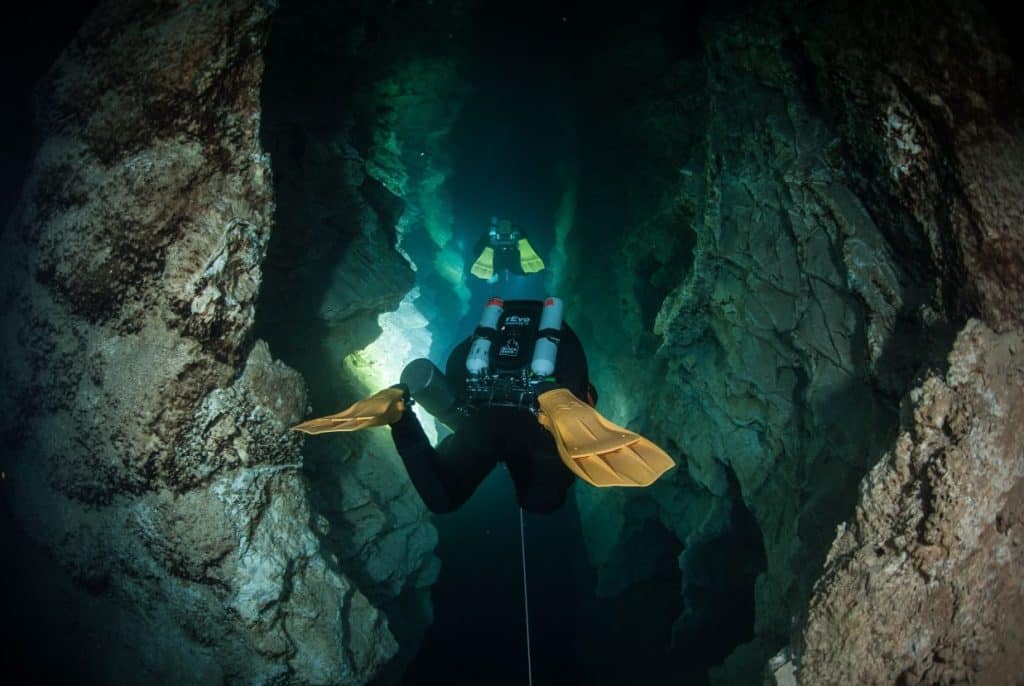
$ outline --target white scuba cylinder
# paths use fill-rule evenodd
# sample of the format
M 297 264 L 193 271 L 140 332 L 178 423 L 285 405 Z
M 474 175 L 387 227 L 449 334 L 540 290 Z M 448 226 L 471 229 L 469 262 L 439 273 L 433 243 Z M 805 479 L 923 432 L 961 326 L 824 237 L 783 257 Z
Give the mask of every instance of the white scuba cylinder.
M 548 297 L 544 302 L 539 325 L 540 334 L 535 344 L 531 365 L 531 370 L 536 374 L 542 376 L 549 376 L 554 372 L 557 354 L 558 341 L 542 333 L 547 330 L 560 331 L 564 309 L 563 301 L 556 297 Z
M 471 345 L 466 362 L 467 372 L 473 376 L 487 371 L 489 367 L 489 354 L 491 345 L 490 334 L 497 331 L 497 325 L 504 308 L 504 302 L 501 298 L 493 297 L 485 305 L 480 321 L 476 336 Z

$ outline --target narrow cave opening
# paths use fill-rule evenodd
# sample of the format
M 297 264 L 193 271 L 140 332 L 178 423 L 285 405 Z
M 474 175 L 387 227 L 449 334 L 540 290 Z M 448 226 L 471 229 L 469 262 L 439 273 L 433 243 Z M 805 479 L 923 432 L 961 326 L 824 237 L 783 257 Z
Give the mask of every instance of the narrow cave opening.
M 821 104 L 787 105 L 785 98 L 819 98 L 813 88 L 767 87 L 764 76 L 736 75 L 722 43 L 750 41 L 728 18 L 701 30 L 705 2 L 669 8 L 656 2 L 603 13 L 576 3 L 496 8 L 472 3 L 369 7 L 282 2 L 266 53 L 262 132 L 274 172 L 277 211 L 255 332 L 307 380 L 312 416 L 328 414 L 396 381 L 404 363 L 425 356 L 443 369 L 449 350 L 473 329 L 486 298 L 561 296 L 586 348 L 604 412 L 661 440 L 681 464 L 676 478 L 646 493 L 596 493 L 577 483 L 570 501 L 554 515 L 525 517 L 534 676 L 548 682 L 593 681 L 607 675 L 658 684 L 674 678 L 700 684 L 751 673 L 785 643 L 793 610 L 809 592 L 814 571 L 794 571 L 793 565 L 819 566 L 837 523 L 850 514 L 858 481 L 895 431 L 897 399 L 921 361 L 894 353 L 923 338 L 936 341 L 927 359 L 940 358 L 947 339 L 923 332 L 915 314 L 933 294 L 911 270 L 892 269 L 899 300 L 886 350 L 868 351 L 871 298 L 841 275 L 849 246 L 813 243 L 838 221 L 848 235 L 866 212 L 845 197 L 821 200 L 836 217 L 796 226 L 791 216 L 819 206 L 793 198 L 784 164 L 806 143 L 828 149 L 818 120 L 793 133 Z M 506 470 L 496 469 L 458 512 L 425 517 L 384 432 L 372 434 L 306 442 L 305 468 L 324 553 L 387 615 L 402 650 L 378 682 L 521 683 L 527 676 L 519 517 Z M 468 273 L 492 217 L 509 218 L 523 227 L 548 267 L 537 277 L 487 282 Z M 778 52 L 788 79 L 812 78 L 808 62 L 785 66 L 789 47 Z M 859 239 L 881 255 L 893 250 L 874 226 Z M 644 656 L 623 672 L 619 654 Z M 763 143 L 781 163 L 750 152 Z M 722 666 L 743 645 L 742 665 Z M 815 173 L 836 173 L 815 157 Z
M 277 206 L 255 331 L 284 362 L 304 373 L 313 416 L 336 411 L 372 389 L 366 370 L 396 374 L 407 359 L 387 360 L 375 340 L 404 338 L 399 353 L 427 356 L 442 366 L 451 347 L 472 329 L 487 298 L 559 295 L 574 305 L 566 319 L 586 333 L 609 319 L 618 275 L 625 274 L 648 337 L 662 299 L 693 267 L 695 206 L 689 196 L 664 199 L 681 174 L 693 178 L 702 118 L 656 142 L 636 128 L 653 123 L 669 128 L 675 103 L 664 100 L 645 112 L 643 103 L 670 87 L 701 88 L 697 26 L 703 3 L 669 10 L 656 3 L 606 15 L 580 5 L 496 8 L 480 6 L 347 11 L 295 2 L 283 4 L 275 18 L 266 54 L 261 138 L 271 158 Z M 378 682 L 521 683 L 527 675 L 518 514 L 510 481 L 504 469 L 494 471 L 460 511 L 433 519 L 441 568 L 435 584 L 422 567 L 392 585 L 362 551 L 390 532 L 412 530 L 394 515 L 398 498 L 373 492 L 383 479 L 405 482 L 380 436 L 306 442 L 305 469 L 324 551 L 388 617 L 403 649 Z M 745 587 L 735 594 L 719 588 L 700 604 L 710 622 L 718 601 L 728 596 L 729 630 L 713 634 L 727 644 L 709 650 L 707 641 L 674 640 L 684 601 L 680 533 L 647 514 L 628 540 L 634 556 L 625 566 L 598 571 L 574 497 L 557 514 L 525 516 L 534 676 L 541 682 L 592 681 L 612 673 L 653 683 L 680 676 L 705 682 L 705 671 L 753 632 L 753 576 L 723 576 Z M 541 279 L 490 283 L 466 275 L 476 243 L 494 215 L 519 222 L 549 266 Z M 633 341 L 597 342 L 588 362 L 597 381 L 635 348 Z M 386 310 L 410 310 L 423 322 L 413 330 L 402 319 L 389 339 Z M 613 508 L 648 510 L 655 506 L 644 494 L 631 494 Z M 624 255 L 610 248 L 631 232 L 638 236 Z M 359 499 L 347 495 L 353 480 L 367 486 Z M 682 106 L 696 114 L 702 103 L 692 95 Z M 366 516 L 382 520 L 371 533 L 364 532 Z M 644 656 L 627 670 L 621 654 Z M 746 545 L 728 548 L 743 557 Z
M 1020 516 L 1020 247 L 1013 230 L 1021 211 L 1020 47 L 998 34 L 1011 16 L 994 3 L 639 3 L 604 10 L 583 2 L 505 5 L 463 0 L 123 3 L 110 0 L 7 25 L 12 65 L 11 154 L 0 164 L 0 215 L 6 222 L 0 329 L 5 340 L 0 531 L 12 550 L 4 609 L 20 630 L 0 651 L 7 671 L 111 683 L 145 673 L 157 682 L 438 683 L 915 683 L 997 681 L 1020 675 L 1020 587 L 1012 547 Z M 461 510 L 430 516 L 383 428 L 301 442 L 288 428 L 304 413 L 322 416 L 393 383 L 412 357 L 439 363 L 476 322 L 486 297 L 559 294 L 588 354 L 603 414 L 662 445 L 679 466 L 648 489 L 595 489 L 578 482 L 559 511 L 520 517 L 509 474 L 497 468 Z M 478 241 L 494 216 L 520 223 L 547 267 L 537 278 L 471 279 Z M 44 140 L 27 135 L 28 89 L 92 5 L 97 9 L 35 93 Z M 433 443 L 447 431 L 424 416 Z

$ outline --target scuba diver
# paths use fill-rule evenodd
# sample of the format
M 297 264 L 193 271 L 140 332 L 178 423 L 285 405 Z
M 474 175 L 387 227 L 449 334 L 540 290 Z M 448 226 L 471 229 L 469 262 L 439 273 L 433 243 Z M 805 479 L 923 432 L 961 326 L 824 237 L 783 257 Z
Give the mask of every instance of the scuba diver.
M 470 269 L 472 275 L 489 283 L 494 283 L 501 279 L 508 281 L 511 275 L 523 276 L 541 272 L 545 267 L 544 262 L 532 247 L 521 227 L 508 220 L 500 220 L 496 217 L 492 217 L 488 232 L 477 242 L 473 254 L 477 256 Z
M 356 403 L 340 413 L 303 422 L 292 429 L 311 434 L 354 431 L 389 424 L 393 441 L 413 484 L 428 509 L 436 513 L 452 512 L 464 503 L 499 462 L 505 462 L 512 477 L 519 506 L 529 512 L 551 512 L 561 507 L 576 476 L 595 486 L 648 486 L 676 463 L 651 441 L 608 421 L 595 410 L 596 392 L 589 380 L 586 357 L 578 337 L 562 319 L 562 300 L 550 297 L 543 301 L 489 299 L 475 333 L 458 344 L 449 356 L 444 374 L 429 360 L 421 358 L 406 365 L 399 383 Z M 416 403 L 454 431 L 434 449 L 410 406 Z

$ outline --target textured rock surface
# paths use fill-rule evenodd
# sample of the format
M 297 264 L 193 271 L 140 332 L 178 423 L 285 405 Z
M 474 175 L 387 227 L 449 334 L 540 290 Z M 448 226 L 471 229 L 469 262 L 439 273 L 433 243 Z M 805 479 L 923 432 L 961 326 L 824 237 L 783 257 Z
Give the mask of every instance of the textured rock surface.
M 605 592 L 641 582 L 653 572 L 628 562 L 639 555 L 628 532 L 666 530 L 675 538 L 687 608 L 676 625 L 677 638 L 722 616 L 703 584 L 721 541 L 737 538 L 736 507 L 741 501 L 753 515 L 766 557 L 755 585 L 753 637 L 712 674 L 719 684 L 757 681 L 762 665 L 798 628 L 836 526 L 854 512 L 860 479 L 892 446 L 898 427 L 899 405 L 917 372 L 943 363 L 956 320 L 977 313 L 1001 329 L 1019 322 L 1019 178 L 1020 104 L 1013 73 L 982 14 L 956 3 L 895 9 L 873 2 L 853 9 L 837 2 L 813 8 L 768 3 L 741 11 L 715 14 L 702 26 L 704 57 L 669 71 L 646 102 L 670 101 L 680 82 L 706 85 L 706 97 L 675 100 L 696 136 L 679 131 L 664 144 L 678 163 L 664 193 L 625 213 L 630 235 L 603 234 L 597 242 L 612 256 L 625 252 L 634 269 L 626 273 L 598 251 L 579 251 L 588 271 L 577 281 L 588 305 L 614 314 L 631 336 L 598 324 L 580 327 L 599 357 L 615 361 L 595 371 L 604 407 L 617 418 L 649 435 L 685 461 L 685 467 L 642 495 L 579 491 L 588 544 Z M 595 272 L 617 275 L 607 284 L 595 285 L 587 276 Z M 833 683 L 825 670 L 805 683 Z M 657 119 L 664 107 L 637 107 Z M 999 260 L 981 257 L 999 246 Z M 656 559 L 648 545 L 641 559 Z
M 399 222 L 401 250 L 416 264 L 418 285 L 434 294 L 439 304 L 432 306 L 429 315 L 436 331 L 450 330 L 465 311 L 469 293 L 465 280 L 466 271 L 465 256 L 454 238 L 454 214 L 447 180 L 452 173 L 450 130 L 458 116 L 467 85 L 460 79 L 455 58 L 430 51 L 398 61 L 374 83 L 373 101 L 377 104 L 377 114 L 371 126 L 373 140 L 367 155 L 367 172 L 387 189 L 405 200 L 405 210 Z M 447 30 L 454 30 L 457 22 L 453 19 Z M 410 20 L 407 15 L 400 24 Z
M 876 1 L 843 8 L 842 14 L 820 8 L 795 12 L 792 18 L 803 27 L 803 59 L 815 67 L 822 100 L 835 119 L 843 140 L 839 150 L 854 163 L 860 177 L 857 184 L 896 250 L 906 258 L 931 263 L 945 308 L 962 316 L 977 312 L 996 327 L 1023 321 L 1024 250 L 1019 233 L 1024 207 L 1020 192 L 1024 179 L 1019 67 L 1010 58 L 1007 45 L 981 3 L 945 1 L 903 3 L 898 9 Z M 896 209 L 911 216 L 911 221 L 892 212 Z
M 375 77 L 397 56 L 389 43 L 367 45 L 359 38 L 379 21 L 400 32 L 399 18 L 383 7 L 338 11 L 337 6 L 297 5 L 283 7 L 275 17 L 266 56 L 262 139 L 273 161 L 277 207 L 255 327 L 280 358 L 303 374 L 309 388 L 309 413 L 314 416 L 332 413 L 379 389 L 366 384 L 394 384 L 405 361 L 396 349 L 380 366 L 379 380 L 362 378 L 351 357 L 381 335 L 378 313 L 396 308 L 413 285 L 414 274 L 408 261 L 396 250 L 399 223 L 407 211 L 404 199 L 389 190 L 386 178 L 374 178 L 371 141 L 361 137 L 377 125 L 378 108 L 368 106 L 375 93 Z M 303 452 L 316 531 L 323 549 L 368 599 L 387 614 L 390 627 L 410 654 L 433 616 L 428 589 L 438 575 L 437 533 L 408 479 L 385 430 L 357 434 L 324 436 L 306 441 Z M 337 56 L 337 61 L 321 59 L 324 54 Z
M 657 506 L 631 509 L 629 517 L 653 518 L 678 539 L 687 611 L 675 628 L 682 633 L 708 623 L 718 612 L 698 578 L 712 578 L 708 552 L 737 537 L 732 515 L 743 503 L 753 516 L 766 555 L 754 594 L 756 640 L 770 643 L 787 635 L 801 595 L 805 597 L 836 523 L 852 505 L 852 489 L 873 458 L 880 454 L 896 408 L 870 381 L 873 367 L 893 369 L 883 347 L 902 316 L 927 300 L 927 288 L 918 287 L 895 260 L 871 216 L 827 157 L 832 134 L 801 100 L 799 75 L 782 53 L 783 30 L 770 14 L 717 22 L 706 28 L 704 136 L 693 144 L 677 190 L 661 200 L 665 206 L 645 234 L 668 233 L 670 240 L 634 240 L 634 260 L 649 260 L 649 279 L 662 295 L 654 307 L 640 299 L 651 295 L 643 284 L 624 283 L 623 317 L 661 337 L 635 348 L 636 361 L 621 361 L 623 369 L 599 380 L 599 388 L 621 416 L 675 452 L 687 466 L 647 495 Z M 722 677 L 723 681 L 748 679 L 762 648 L 753 648 L 738 659 L 747 666 Z M 615 505 L 604 493 L 585 493 L 588 517 Z M 660 377 L 669 379 L 673 391 L 657 400 L 640 401 Z M 643 361 L 654 343 L 660 344 L 657 361 Z M 621 540 L 619 555 L 628 560 L 630 543 Z
M 931 375 L 908 395 L 903 408 L 904 422 L 894 446 L 863 480 L 855 517 L 839 529 L 811 604 L 798 671 L 800 683 L 1017 683 L 1024 668 L 1024 594 L 1019 573 L 1024 560 L 1024 419 L 1024 342 L 1020 330 L 999 335 L 973 319 L 958 336 L 945 375 Z
M 856 30 L 841 51 L 828 37 L 830 21 L 814 17 L 823 31 L 808 42 L 810 57 L 823 68 L 821 82 L 864 175 L 859 186 L 885 219 L 895 205 L 913 216 L 913 223 L 888 221 L 891 245 L 908 260 L 916 251 L 927 251 L 943 309 L 951 315 L 978 315 L 959 333 L 945 373 L 932 373 L 903 399 L 901 431 L 880 462 L 861 483 L 856 514 L 840 528 L 815 592 L 795 663 L 800 684 L 827 681 L 870 683 L 1019 683 L 1024 645 L 1024 592 L 1020 580 L 1024 456 L 1020 431 L 1022 393 L 1020 276 L 1024 245 L 1020 229 L 1022 182 L 1022 106 L 1017 67 L 1011 63 L 984 13 L 972 4 L 942 3 L 939 11 L 921 6 L 912 14 L 888 15 L 875 6 L 851 19 L 877 37 L 869 46 Z M 908 236 L 906 226 L 918 226 L 924 238 Z M 872 126 L 877 135 L 863 135 Z
M 41 92 L 42 142 L 20 206 L 3 235 L 5 267 L 2 277 L 3 499 L 24 548 L 22 605 L 12 601 L 31 646 L 53 649 L 85 679 L 111 683 L 366 683 L 398 650 L 387 621 L 309 526 L 318 514 L 310 505 L 300 440 L 286 428 L 307 412 L 306 388 L 299 374 L 273 359 L 267 345 L 252 338 L 253 318 L 272 224 L 273 203 L 268 161 L 260 146 L 260 92 L 270 7 L 265 2 L 214 3 L 109 2 L 100 6 L 48 76 Z M 21 657 L 38 674 L 49 668 L 28 656 Z M 428 536 L 416 560 L 430 560 Z

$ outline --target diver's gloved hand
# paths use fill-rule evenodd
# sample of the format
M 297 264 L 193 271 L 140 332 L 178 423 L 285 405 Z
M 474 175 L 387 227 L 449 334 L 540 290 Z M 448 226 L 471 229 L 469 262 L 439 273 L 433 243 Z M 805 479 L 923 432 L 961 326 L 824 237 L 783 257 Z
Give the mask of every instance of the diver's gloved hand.
M 617 486 L 648 486 L 676 465 L 674 461 L 654 443 L 607 420 L 593 408 L 575 397 L 568 389 L 559 388 L 539 394 L 538 401 L 540 406 L 539 421 L 554 437 L 561 459 L 572 472 L 592 485 L 600 487 Z
M 407 404 L 405 390 L 397 386 L 385 389 L 365 399 L 359 401 L 339 413 L 306 421 L 292 427 L 292 430 L 304 432 L 312 435 L 333 432 L 346 432 L 357 431 L 368 427 L 388 425 L 398 421 L 402 416 Z

